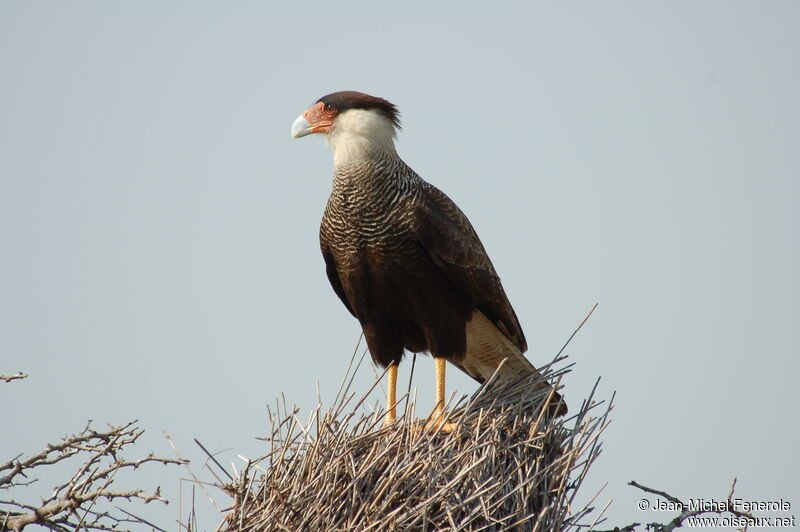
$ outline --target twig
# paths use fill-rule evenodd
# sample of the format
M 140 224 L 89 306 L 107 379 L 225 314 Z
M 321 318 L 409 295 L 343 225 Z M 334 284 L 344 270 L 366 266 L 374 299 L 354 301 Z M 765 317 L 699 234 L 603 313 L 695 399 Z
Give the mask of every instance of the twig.
M 642 485 L 632 480 L 628 484 L 641 490 L 661 497 L 672 502 L 682 506 L 685 504 L 679 499 L 670 495 L 663 491 L 653 489 Z
M 28 378 L 29 375 L 21 372 L 18 373 L 13 375 L 0 375 L 0 380 L 2 380 L 6 382 L 10 382 L 13 380 L 18 380 Z
M 111 488 L 116 472 L 123 469 L 135 469 L 146 463 L 181 464 L 181 460 L 156 457 L 152 454 L 140 459 L 129 460 L 122 457 L 125 448 L 135 443 L 144 431 L 132 422 L 119 426 L 110 426 L 108 430 L 99 432 L 92 429 L 89 422 L 79 434 L 63 438 L 61 442 L 49 445 L 42 451 L 23 459 L 19 456 L 0 466 L 0 471 L 7 471 L 0 479 L 0 487 L 9 489 L 29 484 L 34 481 L 16 482 L 16 476 L 27 477 L 37 468 L 63 462 L 77 456 L 89 456 L 82 466 L 65 482 L 56 487 L 51 496 L 37 504 L 26 504 L 15 498 L 7 501 L 0 501 L 0 511 L 4 514 L 0 531 L 11 530 L 19 531 L 31 524 L 37 524 L 52 530 L 119 530 L 119 524 L 130 520 L 106 511 L 93 510 L 95 504 L 121 499 L 138 499 L 145 502 L 157 501 L 167 504 L 167 500 L 161 496 L 159 488 L 151 493 L 139 489 L 129 490 L 116 490 Z
M 194 481 L 193 486 L 195 485 L 199 486 L 201 490 L 212 505 L 219 511 L 219 507 L 216 502 L 211 496 L 205 488 L 203 484 L 189 466 L 190 462 L 182 457 L 170 435 L 164 429 L 163 434 L 172 448 L 174 452 Z
M 589 312 L 583 320 L 573 332 L 562 347 L 558 352 L 555 358 L 558 359 L 574 337 L 588 320 L 592 314 L 599 304 L 600 303 L 595 303 Z
M 201 449 L 218 467 L 229 479 L 233 483 L 234 479 L 209 451 L 201 444 L 197 438 L 194 438 L 194 441 Z
M 682 527 L 687 520 L 704 515 L 719 515 L 730 514 L 751 522 L 756 520 L 752 514 L 735 509 L 732 499 L 737 479 L 735 477 L 732 482 L 724 505 L 715 506 L 691 505 L 661 490 L 650 488 L 632 480 L 627 484 L 643 491 L 660 497 L 683 509 L 680 514 L 665 524 L 652 522 L 646 525 L 646 530 L 652 530 L 656 532 L 669 532 Z M 622 528 L 616 527 L 613 532 L 632 532 L 642 524 L 635 522 Z M 742 530 L 747 530 L 746 524 Z

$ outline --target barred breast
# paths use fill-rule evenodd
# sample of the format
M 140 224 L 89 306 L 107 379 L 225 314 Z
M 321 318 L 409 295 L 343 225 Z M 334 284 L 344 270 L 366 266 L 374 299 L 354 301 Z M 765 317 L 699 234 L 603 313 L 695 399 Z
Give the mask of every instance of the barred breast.
M 390 159 L 370 158 L 342 167 L 337 167 L 334 173 L 332 190 L 325 210 L 320 229 L 320 239 L 333 252 L 341 266 L 345 266 L 353 258 L 359 256 L 367 249 L 387 254 L 407 253 L 412 251 L 408 236 L 412 234 L 414 202 L 419 200 L 419 184 L 422 180 L 398 158 Z

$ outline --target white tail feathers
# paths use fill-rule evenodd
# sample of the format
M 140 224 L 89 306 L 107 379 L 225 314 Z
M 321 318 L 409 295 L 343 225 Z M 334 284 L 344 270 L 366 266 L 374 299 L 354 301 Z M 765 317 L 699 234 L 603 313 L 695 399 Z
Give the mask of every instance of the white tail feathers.
M 490 378 L 500 366 L 496 382 L 510 381 L 531 375 L 540 375 L 540 373 L 505 334 L 481 312 L 476 310 L 466 326 L 467 346 L 466 354 L 463 360 L 456 365 L 478 381 L 483 382 Z M 557 416 L 561 416 L 567 414 L 567 406 L 560 394 L 553 392 L 548 408 L 550 413 Z M 548 388 L 547 384 L 541 382 L 536 389 Z
M 538 372 L 535 368 L 505 334 L 501 331 L 481 312 L 476 310 L 466 326 L 467 348 L 465 357 L 459 365 L 474 378 L 483 381 L 492 376 L 502 361 L 507 359 L 500 370 L 498 380 L 507 380 L 533 374 Z

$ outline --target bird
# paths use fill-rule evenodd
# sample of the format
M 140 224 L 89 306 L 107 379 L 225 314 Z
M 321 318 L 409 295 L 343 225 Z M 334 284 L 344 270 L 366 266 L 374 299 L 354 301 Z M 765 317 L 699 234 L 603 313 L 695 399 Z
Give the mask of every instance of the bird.
M 432 354 L 435 363 L 436 403 L 431 419 L 444 421 L 446 366 L 448 361 L 481 384 L 498 371 L 497 381 L 506 382 L 539 372 L 523 354 L 527 349 L 526 339 L 519 321 L 486 250 L 466 215 L 447 195 L 422 178 L 399 157 L 394 143 L 401 126 L 399 108 L 385 99 L 355 91 L 340 91 L 321 97 L 293 122 L 291 134 L 294 139 L 318 133 L 326 138 L 333 153 L 333 185 L 320 226 L 320 245 L 330 285 L 349 312 L 359 321 L 373 361 L 387 372 L 387 402 L 385 425 L 396 421 L 397 368 L 406 352 Z M 559 393 L 551 391 L 548 411 L 558 416 L 566 414 L 568 408 Z M 452 423 L 442 430 L 452 430 Z

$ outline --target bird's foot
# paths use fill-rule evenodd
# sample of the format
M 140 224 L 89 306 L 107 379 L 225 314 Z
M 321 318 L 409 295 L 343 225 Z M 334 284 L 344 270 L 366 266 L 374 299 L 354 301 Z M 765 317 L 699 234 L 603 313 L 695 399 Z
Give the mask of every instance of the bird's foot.
M 446 420 L 445 413 L 442 411 L 435 411 L 423 425 L 423 430 L 437 430 L 444 433 L 452 433 L 458 428 L 458 424 Z
M 450 433 L 455 432 L 458 427 L 458 424 L 450 422 L 445 421 L 440 419 L 440 420 L 429 421 L 425 424 L 424 429 L 427 430 L 439 430 L 440 432 L 449 434 Z

